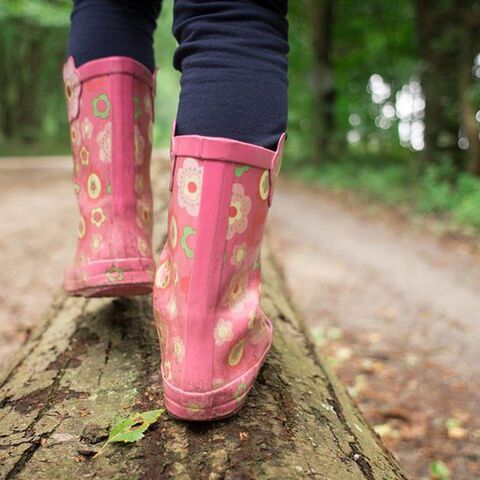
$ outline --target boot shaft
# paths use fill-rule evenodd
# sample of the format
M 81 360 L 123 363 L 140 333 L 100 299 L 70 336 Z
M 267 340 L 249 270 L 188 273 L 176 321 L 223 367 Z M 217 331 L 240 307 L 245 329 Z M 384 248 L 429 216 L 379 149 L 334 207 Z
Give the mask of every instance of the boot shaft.
M 76 262 L 80 263 L 97 258 L 121 258 L 150 255 L 152 226 L 152 196 L 150 186 L 150 164 L 154 110 L 154 77 L 145 67 L 131 59 L 123 57 L 111 57 L 90 62 L 76 69 L 70 57 L 64 68 L 65 89 L 67 100 L 74 165 L 73 183 L 80 211 L 79 232 L 79 245 Z
M 77 249 L 73 266 L 66 272 L 64 286 L 67 292 L 74 295 L 95 296 L 114 296 L 150 293 L 154 268 L 151 245 L 153 204 L 150 183 L 150 164 L 154 110 L 153 104 L 155 83 L 154 77 L 144 66 L 127 57 L 109 57 L 86 63 L 77 69 L 71 57 L 65 65 L 64 74 L 74 165 L 73 180 L 80 216 L 79 221 Z
M 244 143 L 225 139 L 194 136 L 181 136 L 172 138 L 171 198 L 169 212 L 169 236 L 160 258 L 156 277 L 154 301 L 157 325 L 162 346 L 164 377 L 173 387 L 190 392 L 206 392 L 226 386 L 234 379 L 258 365 L 268 349 L 271 339 L 270 328 L 259 306 L 260 290 L 260 255 L 262 239 L 275 182 L 280 166 L 283 137 L 276 152 Z

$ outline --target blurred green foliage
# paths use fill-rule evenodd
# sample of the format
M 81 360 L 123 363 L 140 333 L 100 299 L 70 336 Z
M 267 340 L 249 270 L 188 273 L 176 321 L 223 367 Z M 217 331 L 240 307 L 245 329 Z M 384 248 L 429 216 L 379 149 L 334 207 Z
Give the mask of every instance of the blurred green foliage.
M 68 132 L 63 91 L 60 81 L 61 63 L 64 53 L 67 36 L 68 9 L 62 8 L 55 10 L 58 16 L 52 25 L 52 6 L 47 6 L 40 2 L 6 1 L 0 9 L 0 63 L 3 67 L 0 71 L 0 142 L 8 152 L 42 151 L 44 145 L 49 148 L 53 147 L 53 152 L 63 151 L 68 143 Z
M 459 227 L 464 231 L 475 235 L 480 233 L 480 179 L 466 172 L 456 173 L 452 164 L 430 165 L 420 174 L 409 152 L 399 150 L 395 152 L 381 152 L 368 154 L 351 152 L 343 156 L 339 162 L 326 164 L 320 169 L 314 165 L 303 165 L 289 172 L 303 181 L 316 184 L 334 191 L 345 192 L 356 192 L 365 198 L 380 202 L 385 205 L 405 208 L 410 212 L 423 215 L 433 215 L 437 218 L 445 220 L 453 227 Z
M 72 4 L 71 0 L 51 0 L 47 1 L 37 0 L 3 0 L 0 4 L 0 20 L 21 20 L 31 25 L 47 27 L 68 27 L 70 9 Z
M 289 162 L 309 162 L 314 154 L 313 141 L 315 129 L 314 111 L 312 101 L 312 82 L 311 67 L 313 63 L 313 52 L 311 46 L 311 28 L 306 21 L 305 16 L 307 9 L 307 2 L 302 0 L 289 3 L 289 38 L 290 42 L 289 65 L 289 105 L 288 128 L 288 140 L 286 144 L 286 157 Z
M 173 55 L 177 44 L 171 32 L 173 5 L 173 0 L 163 0 L 162 14 L 159 19 L 157 31 L 155 39 L 155 52 L 158 71 L 157 72 L 156 122 L 155 129 L 155 141 L 157 145 L 166 148 L 170 140 L 172 123 L 175 118 L 177 107 L 180 88 L 180 73 L 173 68 L 172 63 Z

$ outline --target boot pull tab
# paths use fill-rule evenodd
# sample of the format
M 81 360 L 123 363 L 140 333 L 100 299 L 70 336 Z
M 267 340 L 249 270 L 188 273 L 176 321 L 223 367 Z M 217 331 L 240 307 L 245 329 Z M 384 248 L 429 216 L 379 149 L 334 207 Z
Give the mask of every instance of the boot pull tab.
M 71 123 L 79 117 L 80 99 L 82 91 L 82 83 L 77 69 L 75 65 L 73 57 L 70 56 L 65 63 L 63 67 L 63 76 L 65 93 L 67 105 L 69 123 Z
M 270 186 L 268 200 L 268 206 L 270 207 L 272 203 L 274 188 L 275 190 L 276 183 L 281 167 L 283 156 L 283 150 L 286 138 L 286 134 L 284 131 L 281 135 L 277 145 L 277 148 L 273 157 L 269 171 L 269 180 Z

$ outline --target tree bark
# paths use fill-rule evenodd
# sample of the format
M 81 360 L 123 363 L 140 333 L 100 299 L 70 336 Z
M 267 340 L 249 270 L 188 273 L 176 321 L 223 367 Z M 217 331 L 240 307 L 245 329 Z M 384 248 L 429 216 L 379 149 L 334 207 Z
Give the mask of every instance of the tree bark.
M 313 78 L 313 98 L 315 110 L 315 158 L 320 164 L 332 154 L 336 138 L 335 133 L 335 119 L 334 112 L 336 92 L 334 73 L 334 67 L 332 61 L 332 30 L 334 13 L 332 0 L 309 0 L 308 4 L 312 35 L 312 41 L 314 60 L 312 68 Z
M 364 480 L 407 479 L 406 475 L 382 445 L 338 380 L 324 364 L 309 336 L 308 330 L 293 306 L 285 286 L 281 270 L 272 252 L 264 248 L 262 305 L 274 323 L 275 337 L 271 352 L 244 409 L 236 416 L 223 421 L 195 424 L 176 421 L 164 414 L 155 430 L 147 432 L 145 438 L 134 444 L 113 444 L 94 460 L 90 455 L 104 442 L 112 422 L 133 412 L 158 408 L 163 405 L 159 373 L 159 352 L 149 297 L 114 299 L 69 298 L 60 293 L 43 321 L 0 379 L 0 478 L 32 480 L 84 478 L 115 479 L 293 479 L 306 478 Z M 157 238 L 165 238 L 166 197 L 157 202 Z M 165 183 L 169 176 L 154 175 Z
M 480 37 L 478 32 L 480 27 L 480 11 L 477 7 L 475 11 L 471 2 L 459 2 L 459 9 L 461 9 L 462 29 L 459 45 L 460 49 L 459 64 L 460 73 L 459 76 L 459 89 L 460 107 L 462 127 L 463 133 L 468 140 L 468 148 L 466 152 L 467 160 L 466 162 L 468 171 L 476 176 L 480 175 L 480 134 L 479 123 L 476 119 L 476 114 L 480 107 L 477 100 L 477 105 L 475 105 L 475 99 L 473 94 L 474 86 L 474 79 L 472 71 L 473 63 L 476 54 L 478 54 L 480 49 Z
M 459 52 L 458 37 L 458 12 L 454 0 L 445 1 L 440 5 L 432 0 L 416 0 L 417 11 L 418 45 L 421 62 L 421 81 L 426 104 L 425 109 L 425 141 L 424 158 L 427 163 L 441 163 L 447 156 L 459 170 L 464 168 L 464 156 L 457 144 L 459 131 L 461 123 L 460 119 L 458 95 L 458 56 Z

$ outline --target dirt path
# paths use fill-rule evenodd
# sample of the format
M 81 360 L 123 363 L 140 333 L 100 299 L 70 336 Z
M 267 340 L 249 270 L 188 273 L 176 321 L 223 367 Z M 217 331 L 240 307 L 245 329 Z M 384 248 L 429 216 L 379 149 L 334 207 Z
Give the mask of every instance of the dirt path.
M 452 480 L 480 478 L 480 260 L 465 243 L 440 240 L 393 215 L 371 215 L 364 206 L 357 206 L 314 188 L 284 181 L 277 190 L 270 225 L 281 251 L 290 288 L 313 330 L 318 343 L 378 431 L 415 478 L 428 478 L 428 463 L 441 460 L 449 465 Z
M 283 181 L 277 191 L 269 227 L 280 251 L 294 296 L 304 312 L 319 345 L 386 442 L 397 454 L 416 479 L 428 478 L 428 462 L 443 460 L 449 465 L 452 480 L 479 479 L 480 401 L 479 393 L 480 365 L 480 261 L 461 242 L 452 246 L 398 221 L 370 215 L 363 207 L 349 207 L 342 201 L 322 192 Z M 69 159 L 0 159 L 0 213 L 2 265 L 0 272 L 0 364 L 7 362 L 25 339 L 61 284 L 63 271 L 73 254 L 76 216 L 70 181 Z
M 29 335 L 31 329 L 51 302 L 52 296 L 61 286 L 65 264 L 73 258 L 75 235 L 66 232 L 75 232 L 76 219 L 73 192 L 70 181 L 70 160 L 57 158 L 8 159 L 2 158 L 0 162 L 0 248 L 3 266 L 0 270 L 0 369 Z
M 326 195 L 291 184 L 284 184 L 276 198 L 272 213 L 281 237 L 297 245 L 296 249 L 290 248 L 286 259 L 290 276 L 297 279 L 291 282 L 297 298 L 309 314 L 341 319 L 343 327 L 358 329 L 376 329 L 415 350 L 429 351 L 430 359 L 448 367 L 455 366 L 461 356 L 462 367 L 458 372 L 463 378 L 479 382 L 480 375 L 480 261 L 467 253 L 446 248 L 437 239 L 401 225 L 386 224 L 383 220 L 368 218 L 359 210 L 348 209 Z M 323 287 L 304 290 L 299 285 L 308 284 Z

